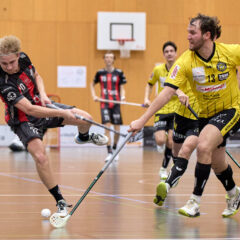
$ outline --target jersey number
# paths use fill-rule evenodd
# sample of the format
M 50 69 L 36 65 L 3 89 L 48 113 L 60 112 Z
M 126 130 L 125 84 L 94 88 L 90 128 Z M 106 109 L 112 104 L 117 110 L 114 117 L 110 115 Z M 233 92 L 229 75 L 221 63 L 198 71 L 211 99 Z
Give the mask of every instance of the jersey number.
M 215 76 L 216 75 L 212 74 L 207 76 L 208 78 L 208 82 L 215 82 Z

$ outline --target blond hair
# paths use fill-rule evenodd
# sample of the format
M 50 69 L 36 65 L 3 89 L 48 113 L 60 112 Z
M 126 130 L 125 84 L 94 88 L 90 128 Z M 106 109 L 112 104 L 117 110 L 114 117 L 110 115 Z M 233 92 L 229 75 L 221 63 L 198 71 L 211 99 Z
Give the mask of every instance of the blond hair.
M 4 37 L 0 39 L 0 56 L 5 56 L 11 54 L 16 54 L 20 52 L 21 47 L 21 43 L 20 39 L 15 36 L 4 36 Z

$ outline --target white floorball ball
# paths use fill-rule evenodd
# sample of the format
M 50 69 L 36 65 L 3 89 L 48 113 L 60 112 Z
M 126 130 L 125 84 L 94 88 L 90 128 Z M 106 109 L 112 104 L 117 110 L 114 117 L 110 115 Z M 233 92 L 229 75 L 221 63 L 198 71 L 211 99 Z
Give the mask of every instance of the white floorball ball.
M 42 217 L 43 217 L 47 218 L 50 217 L 51 213 L 50 209 L 42 209 L 41 213 Z

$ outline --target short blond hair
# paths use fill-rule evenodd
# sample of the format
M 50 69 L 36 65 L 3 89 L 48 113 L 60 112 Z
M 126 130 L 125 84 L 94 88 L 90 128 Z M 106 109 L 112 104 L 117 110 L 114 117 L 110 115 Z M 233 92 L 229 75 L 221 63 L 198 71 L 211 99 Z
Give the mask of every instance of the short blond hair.
M 11 54 L 18 54 L 20 51 L 21 47 L 21 43 L 20 39 L 15 36 L 4 36 L 4 37 L 0 39 L 0 56 L 5 56 Z

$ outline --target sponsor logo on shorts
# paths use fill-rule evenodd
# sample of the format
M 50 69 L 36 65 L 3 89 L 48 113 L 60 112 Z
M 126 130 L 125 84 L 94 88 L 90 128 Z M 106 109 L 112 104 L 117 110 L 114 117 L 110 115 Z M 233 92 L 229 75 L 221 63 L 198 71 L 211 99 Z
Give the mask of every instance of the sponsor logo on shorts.
M 154 127 L 165 127 L 167 125 L 167 121 L 159 121 L 155 123 L 154 122 Z
M 225 89 L 226 87 L 226 83 L 222 83 L 224 84 L 214 85 L 204 86 L 196 85 L 197 92 L 198 91 L 203 93 L 214 92 Z

